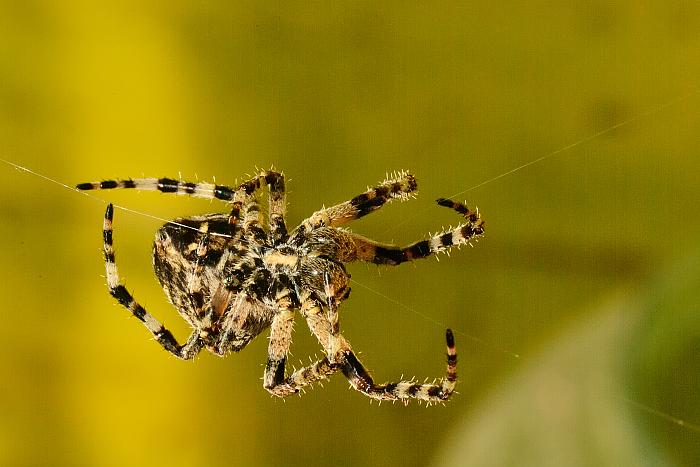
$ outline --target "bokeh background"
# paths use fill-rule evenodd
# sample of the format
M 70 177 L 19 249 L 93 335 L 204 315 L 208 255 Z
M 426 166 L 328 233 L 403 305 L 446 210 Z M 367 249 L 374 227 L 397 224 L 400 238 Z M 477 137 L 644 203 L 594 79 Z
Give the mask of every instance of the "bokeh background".
M 459 220 L 433 203 L 438 196 L 455 196 L 481 208 L 488 235 L 473 248 L 394 269 L 352 264 L 353 294 L 341 311 L 342 330 L 380 382 L 405 376 L 442 376 L 445 326 L 456 329 L 460 359 L 459 393 L 445 406 L 370 404 L 339 376 L 299 398 L 273 399 L 260 387 L 267 342 L 264 336 L 226 360 L 204 354 L 191 363 L 169 357 L 106 292 L 100 248 L 104 203 L 0 163 L 0 314 L 0 466 L 146 466 L 328 465 L 423 466 L 693 466 L 700 461 L 700 218 L 697 214 L 700 141 L 700 4 L 694 1 L 334 2 L 49 2 L 0 2 L 0 157 L 67 184 L 118 177 L 169 176 L 233 183 L 259 167 L 281 168 L 288 177 L 290 225 L 322 206 L 348 199 L 396 169 L 411 169 L 419 179 L 419 199 L 391 206 L 352 225 L 354 230 L 380 240 L 406 244 Z M 183 339 L 188 330 L 163 295 L 151 271 L 150 243 L 161 221 L 117 209 L 114 222 L 117 259 L 127 285 L 147 308 Z M 220 203 L 129 191 L 97 193 L 98 198 L 166 219 L 226 209 Z M 299 319 L 291 361 L 317 354 L 320 349 Z M 542 157 L 542 161 L 487 183 L 482 183 Z

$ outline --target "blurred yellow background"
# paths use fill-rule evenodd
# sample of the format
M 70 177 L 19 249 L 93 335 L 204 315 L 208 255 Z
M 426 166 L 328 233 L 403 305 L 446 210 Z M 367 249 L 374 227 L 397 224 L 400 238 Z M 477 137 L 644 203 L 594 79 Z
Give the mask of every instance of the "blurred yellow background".
M 338 465 L 411 466 L 692 466 L 700 462 L 700 264 L 698 203 L 700 172 L 700 4 L 694 1 L 534 2 L 118 2 L 0 2 L 0 156 L 69 185 L 109 178 L 165 176 L 233 183 L 259 167 L 276 166 L 288 175 L 289 226 L 320 207 L 348 199 L 397 169 L 412 169 L 420 185 L 419 199 L 390 206 L 351 227 L 372 238 L 406 244 L 459 220 L 434 204 L 434 198 L 453 195 L 479 207 L 487 223 L 487 236 L 473 248 L 394 269 L 352 264 L 353 294 L 340 311 L 343 332 L 379 381 L 444 374 L 444 327 L 455 328 L 460 359 L 459 393 L 445 406 L 371 404 L 338 376 L 300 398 L 273 399 L 260 387 L 267 341 L 261 336 L 240 354 L 221 359 L 204 354 L 191 363 L 169 357 L 106 291 L 100 248 L 103 203 L 0 164 L 2 338 L 0 342 L 0 466 L 137 466 Z M 116 210 L 115 243 L 121 273 L 135 296 L 182 340 L 188 331 L 160 290 L 151 269 L 150 248 L 159 220 Z M 221 203 L 126 191 L 96 193 L 101 198 L 163 219 L 226 210 Z M 321 352 L 301 320 L 297 321 L 292 362 Z M 547 159 L 486 184 L 479 184 L 549 154 Z

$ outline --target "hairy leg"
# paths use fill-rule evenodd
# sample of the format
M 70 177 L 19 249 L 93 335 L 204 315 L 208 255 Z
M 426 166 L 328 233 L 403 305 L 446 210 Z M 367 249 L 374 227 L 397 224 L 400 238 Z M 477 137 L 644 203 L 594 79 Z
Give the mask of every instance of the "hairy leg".
M 292 234 L 292 238 L 300 240 L 309 232 L 320 227 L 336 227 L 364 216 L 379 209 L 385 204 L 395 199 L 406 199 L 418 188 L 414 176 L 407 172 L 399 172 L 378 185 L 351 199 L 337 205 L 319 210 L 302 222 Z
M 143 308 L 120 282 L 118 271 L 115 261 L 112 224 L 113 218 L 113 205 L 109 204 L 105 214 L 103 228 L 104 251 L 107 283 L 110 293 L 119 303 L 130 311 L 138 320 L 142 322 L 164 349 L 181 359 L 190 359 L 197 355 L 202 348 L 202 344 L 197 333 L 193 331 L 185 345 L 180 345 L 169 331 L 154 317 Z
M 446 251 L 453 247 L 470 243 L 470 241 L 483 235 L 485 224 L 477 212 L 470 210 L 463 204 L 448 200 L 440 199 L 437 204 L 451 208 L 464 215 L 467 220 L 465 224 L 460 224 L 455 228 L 432 236 L 426 240 L 419 241 L 404 247 L 383 244 L 350 232 L 345 233 L 352 241 L 350 248 L 343 252 L 343 261 L 349 261 L 358 260 L 387 265 L 397 265 L 407 261 L 428 257 L 434 254 Z
M 327 318 L 320 304 L 309 299 L 302 303 L 301 311 L 307 322 L 312 332 L 317 338 L 326 352 L 327 358 L 332 366 L 339 366 L 353 388 L 373 399 L 394 401 L 401 400 L 406 402 L 411 399 L 416 399 L 431 402 L 440 402 L 449 399 L 454 390 L 457 376 L 456 368 L 457 360 L 454 338 L 451 330 L 446 330 L 447 352 L 447 372 L 440 384 L 422 384 L 412 380 L 380 384 L 376 384 L 370 374 L 359 360 L 349 344 Z

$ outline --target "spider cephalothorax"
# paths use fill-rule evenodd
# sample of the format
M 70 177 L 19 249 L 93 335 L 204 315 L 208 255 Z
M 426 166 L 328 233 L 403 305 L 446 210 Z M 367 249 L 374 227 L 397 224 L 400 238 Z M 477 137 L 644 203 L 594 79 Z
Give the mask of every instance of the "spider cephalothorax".
M 398 173 L 371 189 L 343 203 L 316 212 L 291 232 L 287 231 L 284 217 L 286 205 L 284 175 L 266 170 L 235 188 L 207 183 L 192 183 L 169 179 L 133 179 L 79 184 L 80 190 L 123 188 L 158 191 L 221 200 L 229 204 L 230 212 L 177 219 L 164 225 L 156 234 L 153 259 L 155 272 L 169 300 L 194 331 L 182 346 L 165 327 L 140 305 L 120 282 L 114 256 L 112 223 L 113 207 L 109 204 L 104 219 L 103 232 L 107 282 L 111 294 L 147 327 L 164 348 L 179 358 L 191 359 L 204 348 L 218 355 L 240 350 L 265 329 L 270 328 L 267 363 L 263 380 L 264 387 L 274 395 L 285 396 L 341 370 L 354 388 L 377 400 L 406 400 L 414 398 L 431 402 L 448 400 L 456 383 L 456 353 L 452 331 L 447 330 L 447 374 L 440 384 L 421 384 L 414 381 L 376 384 L 339 331 L 337 308 L 350 294 L 349 279 L 344 263 L 358 261 L 394 265 L 435 254 L 465 243 L 483 234 L 484 224 L 478 213 L 457 202 L 439 198 L 438 204 L 453 209 L 463 215 L 466 221 L 455 228 L 402 248 L 378 243 L 339 227 L 348 222 L 373 212 L 391 200 L 409 198 L 417 188 L 415 178 L 407 172 Z M 294 310 L 299 310 L 323 348 L 325 357 L 287 376 L 285 370 L 287 354 L 290 346 Z M 267 226 L 263 228 L 257 194 L 264 185 L 269 188 Z

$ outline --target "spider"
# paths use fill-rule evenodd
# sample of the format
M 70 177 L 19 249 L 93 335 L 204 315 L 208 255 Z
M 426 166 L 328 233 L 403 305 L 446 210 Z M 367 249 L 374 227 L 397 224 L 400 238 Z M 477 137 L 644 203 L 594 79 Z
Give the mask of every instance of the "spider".
M 169 300 L 193 329 L 185 344 L 179 344 L 170 331 L 140 305 L 120 281 L 113 246 L 113 204 L 107 206 L 103 226 L 103 237 L 107 284 L 111 295 L 141 321 L 165 350 L 183 360 L 193 359 L 203 348 L 219 356 L 239 351 L 266 328 L 270 328 L 267 363 L 264 370 L 263 387 L 272 394 L 281 397 L 299 392 L 303 387 L 341 371 L 354 389 L 376 400 L 403 400 L 416 399 L 432 402 L 446 401 L 455 389 L 457 359 L 453 332 L 446 329 L 447 357 L 447 375 L 437 384 L 418 383 L 412 380 L 377 385 L 339 330 L 338 307 L 350 294 L 349 278 L 344 262 L 363 261 L 384 265 L 396 265 L 435 254 L 466 243 L 484 233 L 484 223 L 479 214 L 460 203 L 441 198 L 436 203 L 459 212 L 467 221 L 454 228 L 403 248 L 379 243 L 340 227 L 377 210 L 390 200 L 411 198 L 418 187 L 414 176 L 407 172 L 396 173 L 374 187 L 348 201 L 315 212 L 289 233 L 284 220 L 286 203 L 284 174 L 273 171 L 263 171 L 236 187 L 199 182 L 195 183 L 166 178 L 112 180 L 76 185 L 79 190 L 128 188 L 222 200 L 228 204 L 229 212 L 181 218 L 165 224 L 156 233 L 153 250 L 153 262 L 155 273 Z M 325 357 L 287 375 L 286 360 L 290 345 L 295 309 L 300 312 L 323 349 Z M 263 227 L 257 194 L 264 186 L 268 186 L 268 205 L 267 228 Z

